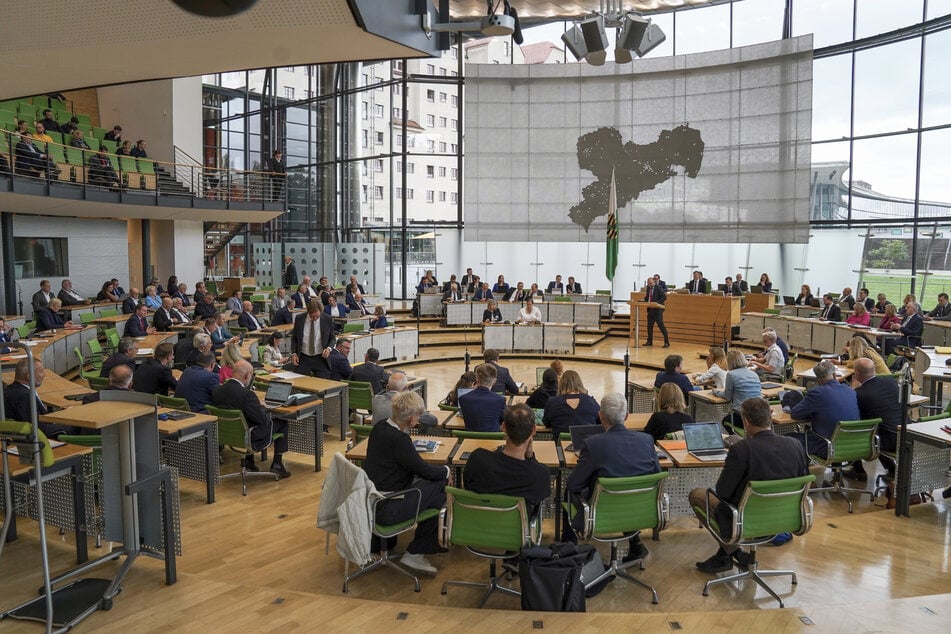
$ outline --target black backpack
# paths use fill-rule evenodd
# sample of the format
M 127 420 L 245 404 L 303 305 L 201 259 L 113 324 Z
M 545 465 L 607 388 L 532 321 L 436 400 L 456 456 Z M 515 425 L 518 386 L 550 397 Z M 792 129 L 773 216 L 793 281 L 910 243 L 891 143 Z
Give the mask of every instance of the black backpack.
M 523 610 L 565 612 L 582 612 L 586 610 L 584 584 L 582 580 L 582 568 L 598 556 L 596 549 L 589 545 L 578 545 L 570 543 L 556 543 L 546 546 L 536 546 L 523 549 L 519 557 L 519 573 L 521 589 L 521 604 Z

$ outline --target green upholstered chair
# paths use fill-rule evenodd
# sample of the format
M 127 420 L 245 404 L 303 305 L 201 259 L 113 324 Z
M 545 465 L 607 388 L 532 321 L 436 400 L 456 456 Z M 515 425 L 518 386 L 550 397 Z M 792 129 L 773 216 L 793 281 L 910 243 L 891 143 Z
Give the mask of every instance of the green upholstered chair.
M 362 421 L 372 417 L 372 402 L 373 394 L 371 384 L 367 382 L 345 380 L 344 383 L 348 384 L 349 388 L 348 393 L 348 410 Z
M 811 474 L 803 477 L 765 481 L 749 481 L 737 508 L 720 499 L 719 504 L 728 506 L 732 517 L 729 538 L 724 538 L 716 519 L 711 516 L 711 502 L 717 497 L 713 489 L 708 489 L 705 509 L 697 509 L 702 523 L 720 544 L 750 548 L 747 570 L 708 581 L 704 586 L 703 595 L 708 596 L 710 587 L 719 584 L 752 580 L 764 589 L 784 607 L 783 599 L 765 582 L 764 577 L 790 576 L 793 584 L 797 583 L 796 572 L 791 570 L 759 570 L 757 559 L 757 546 L 769 542 L 778 534 L 787 532 L 797 535 L 803 535 L 811 528 L 813 521 L 813 504 L 808 495 L 810 484 L 816 479 Z
M 215 407 L 207 404 L 206 408 L 209 414 L 217 417 L 218 435 L 218 442 L 242 453 L 244 457 L 252 456 L 254 452 L 251 447 L 250 430 L 242 411 Z M 238 472 L 220 475 L 220 479 L 240 477 L 242 485 L 242 495 L 247 496 L 247 477 L 268 477 L 274 480 L 278 480 L 278 475 L 269 471 L 248 471 L 243 459 Z M 268 444 L 268 448 L 275 438 L 281 437 L 280 433 L 274 433 Z M 262 455 L 266 450 L 266 446 L 262 451 Z
M 80 348 L 77 345 L 74 349 L 74 353 L 78 360 L 78 367 L 79 373 L 81 378 L 87 379 L 94 374 L 92 373 L 86 373 L 85 368 L 86 361 L 83 356 Z M 101 361 L 100 359 L 99 368 L 93 368 L 98 371 L 101 367 Z M 94 375 L 98 377 L 98 374 Z
M 192 411 L 186 399 L 159 394 L 158 393 L 157 398 L 158 406 L 188 412 Z
M 104 355 L 100 342 L 96 339 L 92 339 L 86 342 L 91 354 L 90 361 L 95 369 L 101 369 L 102 362 Z
M 826 466 L 832 470 L 832 486 L 812 488 L 810 493 L 828 492 L 841 494 L 847 501 L 849 513 L 853 513 L 853 503 L 848 493 L 865 494 L 874 497 L 872 491 L 844 486 L 843 470 L 856 460 L 876 460 L 879 454 L 879 439 L 876 433 L 878 425 L 882 422 L 880 418 L 852 421 L 842 421 L 837 424 L 830 439 L 825 439 L 828 449 L 826 458 L 810 454 L 809 459 L 813 464 Z
M 359 322 L 352 323 L 345 323 L 343 326 L 342 333 L 344 334 L 348 333 L 361 332 L 367 327 L 363 323 Z
M 651 529 L 659 533 L 666 525 L 669 513 L 669 498 L 663 491 L 663 483 L 670 473 L 662 471 L 658 473 L 631 477 L 599 478 L 589 501 L 583 505 L 583 525 L 578 537 L 584 539 L 610 543 L 611 553 L 610 565 L 600 576 L 585 583 L 587 588 L 594 586 L 611 576 L 618 576 L 651 592 L 653 604 L 658 604 L 658 595 L 654 588 L 629 574 L 626 570 L 636 565 L 643 571 L 643 563 L 640 559 L 622 563 L 618 551 L 618 545 L 639 534 L 642 530 Z M 564 506 L 570 517 L 574 517 L 576 509 L 570 502 L 563 502 Z
M 438 534 L 442 547 L 463 546 L 477 556 L 489 559 L 489 576 L 487 582 L 451 580 L 444 582 L 441 593 L 446 594 L 450 585 L 484 588 L 484 592 L 479 607 L 483 607 L 493 592 L 497 591 L 515 596 L 521 596 L 520 591 L 498 584 L 497 565 L 516 558 L 524 546 L 538 543 L 541 536 L 540 525 L 529 517 L 524 499 L 505 495 L 481 494 L 446 486 L 446 505 L 440 512 Z
M 89 387 L 95 390 L 100 391 L 107 388 L 109 381 L 108 377 L 102 377 L 90 374 L 84 377 L 89 385 Z
M 348 450 L 359 444 L 369 436 L 373 428 L 373 425 L 350 424 L 349 428 L 351 432 L 350 438 L 347 445 L 347 450 Z

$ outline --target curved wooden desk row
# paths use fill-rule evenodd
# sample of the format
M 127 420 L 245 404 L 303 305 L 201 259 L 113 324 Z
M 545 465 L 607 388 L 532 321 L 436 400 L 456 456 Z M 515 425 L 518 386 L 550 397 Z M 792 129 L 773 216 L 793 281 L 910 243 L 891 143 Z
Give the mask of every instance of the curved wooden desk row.
M 600 317 L 610 317 L 612 305 L 612 298 L 610 294 L 588 294 L 582 293 L 563 295 L 570 299 L 570 303 L 589 303 L 598 304 Z M 417 294 L 421 316 L 442 316 L 444 311 L 442 302 L 443 294 L 439 293 Z M 510 304 L 514 306 L 520 306 L 519 302 L 502 302 L 500 297 L 496 297 L 500 307 L 504 304 Z M 478 315 L 473 317 L 472 323 L 477 323 L 481 321 L 481 310 L 479 310 Z M 462 293 L 463 299 L 468 301 L 469 293 Z M 554 304 L 558 302 L 551 302 L 552 294 L 547 294 L 548 302 Z M 542 297 L 538 297 L 539 305 L 545 301 Z M 474 305 L 486 306 L 480 302 L 473 302 Z M 472 309 L 474 316 L 476 309 Z M 556 315 L 560 319 L 561 315 Z
M 549 354 L 575 354 L 575 341 L 576 325 L 571 323 L 542 323 L 540 324 L 488 324 L 483 326 L 483 349 L 491 348 L 503 352 L 531 352 Z
M 601 309 L 604 304 L 573 301 L 569 302 L 539 302 L 534 304 L 539 310 L 543 322 L 573 323 L 582 328 L 596 329 L 600 328 Z M 446 303 L 446 326 L 457 326 L 478 325 L 482 323 L 483 314 L 488 304 L 481 302 L 467 302 Z M 505 321 L 515 322 L 523 305 L 521 302 L 498 302 L 498 307 Z
M 850 339 L 856 336 L 863 335 L 873 341 L 877 338 L 897 338 L 903 336 L 900 332 L 861 328 L 811 318 L 761 313 L 743 313 L 740 328 L 740 339 L 761 342 L 761 332 L 766 328 L 772 328 L 792 348 L 811 351 L 824 354 L 832 354 L 841 352 Z

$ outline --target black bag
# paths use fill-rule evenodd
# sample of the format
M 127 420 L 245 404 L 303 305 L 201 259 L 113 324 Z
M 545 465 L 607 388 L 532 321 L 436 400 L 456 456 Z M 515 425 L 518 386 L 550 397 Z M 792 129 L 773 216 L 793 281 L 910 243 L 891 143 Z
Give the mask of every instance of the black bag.
M 569 543 L 557 543 L 547 546 L 538 546 L 523 549 L 519 557 L 519 573 L 521 588 L 521 604 L 523 610 L 569 612 L 585 612 L 585 591 L 581 576 L 583 567 L 593 559 L 598 557 L 596 549 L 589 545 L 577 545 Z
M 787 412 L 804 400 L 804 396 L 802 392 L 795 390 L 789 390 L 784 392 L 780 400 L 782 409 Z

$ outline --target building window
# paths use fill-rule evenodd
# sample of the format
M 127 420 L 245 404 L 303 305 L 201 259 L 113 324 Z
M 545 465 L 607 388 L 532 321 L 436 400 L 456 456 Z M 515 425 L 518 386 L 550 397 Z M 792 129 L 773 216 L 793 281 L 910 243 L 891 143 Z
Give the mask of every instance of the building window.
M 451 71 L 450 74 L 453 77 L 458 77 L 458 72 L 456 71 Z
M 410 187 L 407 191 L 406 195 L 406 199 L 411 200 L 414 198 L 414 190 Z
M 383 186 L 374 186 L 374 195 L 375 199 L 382 199 L 383 197 Z
M 311 99 L 314 97 L 314 93 L 312 90 L 306 89 L 305 90 L 305 98 L 307 99 Z
M 369 130 L 364 129 L 363 131 L 362 129 L 362 147 L 364 148 L 368 148 L 369 146 Z
M 411 162 L 407 163 L 407 173 L 412 175 L 415 171 L 415 164 Z
M 439 142 L 439 152 L 441 153 L 445 153 L 447 148 L 447 144 L 444 142 Z
M 434 75 L 435 73 L 435 66 L 432 64 L 427 64 L 426 69 L 427 74 L 430 75 Z
M 293 100 L 295 97 L 295 92 L 294 87 L 288 86 L 284 86 L 284 98 Z
M 439 120 L 439 127 L 444 128 L 446 127 L 447 123 L 447 118 L 440 115 Z
M 454 143 L 450 145 L 450 152 L 454 154 L 458 154 L 458 145 Z
M 384 134 L 382 131 L 376 133 L 376 144 L 379 145 L 383 145 L 384 141 Z
M 435 115 L 430 114 L 426 116 L 426 121 L 428 126 L 430 127 L 434 127 L 435 125 Z
M 400 187 L 396 187 L 395 190 L 395 197 L 399 199 L 400 198 L 402 198 L 403 193 L 403 189 Z
M 367 202 L 368 198 L 368 186 L 366 185 L 362 185 L 362 202 Z
M 440 68 L 439 71 L 440 76 L 444 76 L 443 77 L 447 76 L 447 70 L 444 68 Z
M 383 161 L 382 159 L 378 159 L 374 161 L 374 171 L 380 173 L 384 172 L 383 171 Z
M 457 203 L 458 199 L 458 195 L 457 192 L 450 192 L 450 202 L 453 203 Z
M 431 89 L 427 89 L 426 94 L 426 100 L 429 102 L 434 102 L 435 100 L 435 90 Z
M 435 192 L 432 190 L 427 190 L 426 193 L 426 201 L 427 203 L 431 203 L 435 202 Z
M 450 170 L 450 174 L 451 180 L 457 180 L 458 178 L 458 169 L 456 168 L 451 168 Z
M 368 174 L 367 163 L 362 161 L 361 166 L 361 173 L 364 177 Z
M 392 94 L 396 95 L 400 95 L 401 93 L 401 85 L 399 84 L 393 84 L 392 87 Z
M 451 95 L 450 100 L 451 105 L 453 106 L 457 106 L 457 95 Z
M 392 108 L 392 115 L 394 119 L 400 119 L 401 109 L 397 107 L 393 107 L 395 108 Z
M 395 164 L 397 173 L 401 173 L 402 171 L 402 161 L 396 161 Z
M 361 117 L 364 121 L 368 119 L 368 109 L 369 105 L 368 102 L 364 101 L 362 102 L 361 103 Z
M 381 104 L 377 104 L 374 106 L 375 116 L 378 118 L 382 118 L 384 113 L 384 106 Z
M 304 67 L 304 72 L 306 77 L 312 77 L 314 73 L 314 67 L 309 65 Z
M 435 169 L 433 165 L 427 165 L 426 168 L 426 174 L 428 178 L 434 178 L 435 174 Z
M 428 140 L 427 143 L 427 151 L 431 153 L 435 151 L 435 140 Z
M 443 165 L 438 168 L 438 174 L 441 178 L 446 176 L 446 169 Z
M 410 148 L 415 148 L 415 137 L 411 136 L 408 139 L 407 147 Z
M 403 64 L 402 60 L 396 60 L 393 62 L 393 66 L 394 70 L 401 71 L 403 70 Z
M 440 197 L 438 198 L 439 202 L 445 202 L 446 200 L 446 192 L 444 191 L 440 191 L 438 195 Z
M 396 134 L 396 145 L 398 146 L 402 146 L 403 144 L 403 136 L 402 134 L 398 134 L 397 136 Z
M 455 48 L 451 48 L 448 52 L 450 57 L 453 59 L 457 59 L 457 51 Z
M 447 93 L 443 92 L 439 92 L 439 99 L 440 103 L 445 103 L 447 100 Z
M 364 85 L 369 85 L 369 75 L 365 73 L 364 72 L 361 76 L 361 85 L 366 86 Z
M 450 126 L 451 130 L 457 130 L 458 125 L 458 121 L 455 119 L 451 119 L 450 122 Z

